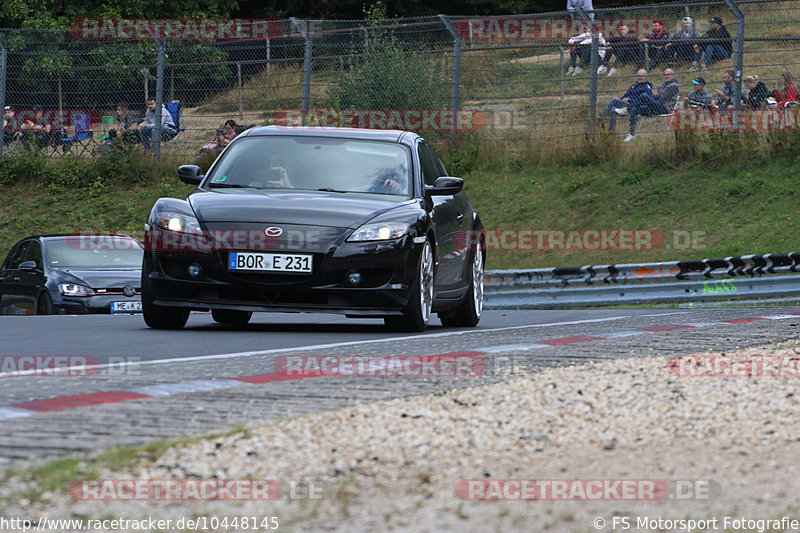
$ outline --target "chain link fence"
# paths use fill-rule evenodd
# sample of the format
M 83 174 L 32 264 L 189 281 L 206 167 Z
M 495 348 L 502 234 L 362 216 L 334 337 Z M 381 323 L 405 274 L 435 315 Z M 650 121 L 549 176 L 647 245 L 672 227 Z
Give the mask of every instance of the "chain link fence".
M 692 80 L 702 76 L 713 98 L 723 86 L 723 72 L 735 70 L 734 87 L 750 75 L 757 75 L 771 97 L 775 82 L 784 90 L 784 72 L 796 72 L 800 59 L 800 1 L 761 1 L 673 3 L 598 10 L 589 14 L 563 12 L 495 17 L 436 17 L 358 21 L 269 20 L 265 21 L 145 21 L 91 20 L 75 21 L 69 31 L 0 29 L 0 103 L 7 108 L 0 156 L 26 149 L 46 150 L 48 154 L 91 156 L 122 145 L 153 149 L 155 157 L 167 152 L 199 160 L 212 158 L 234 134 L 251 125 L 330 126 L 407 129 L 447 140 L 467 136 L 490 141 L 507 150 L 539 150 L 545 153 L 576 149 L 609 130 L 612 117 L 604 112 L 612 98 L 622 98 L 641 67 L 647 69 L 655 88 L 662 84 L 664 67 L 673 67 L 679 87 L 678 103 L 667 106 L 670 115 L 638 118 L 637 133 L 655 142 L 674 143 L 676 129 L 798 128 L 790 110 L 765 108 L 766 119 L 724 119 L 726 113 L 682 114 L 682 102 L 695 87 Z M 145 136 L 136 124 L 145 119 L 147 99 L 153 97 L 155 114 L 170 114 L 159 137 L 158 124 Z M 700 38 L 712 29 L 717 16 L 729 33 L 730 39 Z M 623 117 L 617 129 L 620 137 L 628 131 L 629 117 Z M 753 89 L 746 85 L 733 96 L 745 99 Z M 734 100 L 728 110 L 747 109 Z M 723 53 L 708 52 L 711 44 L 719 45 Z M 686 40 L 674 37 L 687 29 Z M 670 36 L 659 33 L 659 23 Z

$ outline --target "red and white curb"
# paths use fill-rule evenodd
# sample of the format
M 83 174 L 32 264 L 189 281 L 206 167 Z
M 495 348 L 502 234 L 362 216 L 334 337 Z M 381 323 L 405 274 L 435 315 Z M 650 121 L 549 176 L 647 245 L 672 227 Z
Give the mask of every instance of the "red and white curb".
M 305 375 L 282 371 L 262 374 L 241 376 L 209 380 L 198 380 L 138 387 L 127 390 L 108 391 L 51 398 L 18 403 L 7 406 L 0 406 L 0 420 L 31 416 L 37 413 L 50 413 L 77 408 L 145 399 L 160 398 L 178 394 L 209 391 L 240 386 L 254 386 L 277 382 L 298 380 L 325 376 Z M 797 319 L 800 313 L 755 317 L 746 317 L 713 322 L 672 324 L 650 327 L 637 330 L 624 330 L 588 336 L 574 336 L 542 340 L 536 343 L 512 344 L 484 347 L 466 352 L 423 356 L 432 358 L 443 357 L 457 358 L 533 350 L 586 342 L 591 342 L 638 335 L 654 334 L 663 332 L 723 325 L 737 325 L 769 320 Z M 311 347 L 303 347 L 307 351 Z

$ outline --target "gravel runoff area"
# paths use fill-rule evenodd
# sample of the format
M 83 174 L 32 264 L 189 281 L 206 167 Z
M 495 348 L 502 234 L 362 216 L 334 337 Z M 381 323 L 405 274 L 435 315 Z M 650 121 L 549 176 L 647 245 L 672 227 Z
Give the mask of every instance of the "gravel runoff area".
M 719 377 L 731 369 L 725 365 L 700 367 L 707 376 L 680 376 L 692 367 L 669 367 L 667 358 L 632 358 L 549 369 L 535 374 L 510 376 L 508 381 L 432 395 L 379 402 L 249 428 L 243 432 L 171 448 L 155 461 L 144 461 L 128 471 L 101 472 L 101 478 L 198 479 L 273 479 L 282 483 L 285 496 L 292 481 L 324 492 L 322 499 L 228 502 L 76 501 L 64 493 L 48 492 L 29 502 L 24 495 L 37 492 L 28 482 L 12 477 L 0 491 L 0 515 L 33 517 L 136 518 L 181 519 L 201 516 L 278 517 L 281 531 L 622 531 L 626 519 L 632 531 L 688 531 L 704 524 L 709 531 L 792 531 L 786 519 L 780 524 L 755 521 L 800 518 L 796 494 L 800 493 L 800 425 L 800 388 L 798 341 L 732 352 L 724 355 L 780 355 L 783 376 Z M 646 479 L 666 482 L 671 495 L 659 501 L 634 501 L 605 481 L 603 493 L 623 500 L 595 499 L 580 501 L 470 501 L 459 498 L 458 481 L 479 478 L 484 495 L 498 496 L 496 479 L 567 480 L 571 496 L 580 498 L 576 480 Z M 640 518 L 646 516 L 648 528 L 641 528 Z M 693 519 L 706 522 L 670 522 Z

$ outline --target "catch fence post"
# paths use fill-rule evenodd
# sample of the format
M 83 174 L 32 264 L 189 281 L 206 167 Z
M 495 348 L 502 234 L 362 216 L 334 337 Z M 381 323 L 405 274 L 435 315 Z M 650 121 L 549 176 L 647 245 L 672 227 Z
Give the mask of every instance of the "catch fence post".
M 303 85 L 302 108 L 305 113 L 310 109 L 310 91 L 312 62 L 312 52 L 313 54 L 311 35 L 308 29 L 306 21 L 302 21 L 292 16 L 290 20 L 305 41 L 303 76 Z
M 453 60 L 452 79 L 451 102 L 451 109 L 453 113 L 453 124 L 451 128 L 450 135 L 452 142 L 457 129 L 458 110 L 460 106 L 460 82 L 461 60 L 461 40 L 457 33 L 451 20 L 444 14 L 437 15 L 453 38 Z

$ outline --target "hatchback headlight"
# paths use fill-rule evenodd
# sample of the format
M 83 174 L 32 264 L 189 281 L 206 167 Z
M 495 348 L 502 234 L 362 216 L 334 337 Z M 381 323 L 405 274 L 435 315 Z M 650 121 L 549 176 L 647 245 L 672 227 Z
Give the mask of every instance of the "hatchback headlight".
M 91 288 L 83 285 L 77 284 L 64 283 L 59 285 L 59 291 L 62 295 L 69 296 L 86 297 L 95 295 L 95 291 Z
M 158 227 L 165 230 L 182 233 L 201 234 L 202 232 L 199 222 L 195 217 L 180 213 L 168 211 L 161 211 L 156 213 L 155 222 Z
M 408 232 L 410 225 L 406 223 L 394 222 L 385 222 L 381 223 L 370 223 L 362 225 L 351 234 L 347 239 L 348 242 L 360 242 L 384 240 L 390 240 L 400 238 Z

